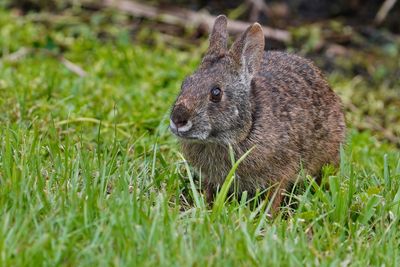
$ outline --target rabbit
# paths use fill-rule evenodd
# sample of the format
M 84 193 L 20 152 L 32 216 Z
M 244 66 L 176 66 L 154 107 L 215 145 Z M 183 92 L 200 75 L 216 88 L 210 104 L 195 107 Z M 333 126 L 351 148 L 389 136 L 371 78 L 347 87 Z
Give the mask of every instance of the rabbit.
M 216 18 L 209 38 L 209 47 L 198 68 L 193 74 L 185 78 L 181 86 L 181 90 L 172 108 L 169 127 L 173 134 L 177 136 L 184 156 L 190 165 L 200 174 L 207 201 L 211 202 L 232 167 L 229 149 L 230 145 L 237 159 L 253 147 L 249 155 L 240 163 L 236 171 L 235 181 L 238 194 L 246 191 L 251 195 L 274 186 L 272 205 L 272 212 L 280 209 L 283 193 L 297 178 L 300 170 L 317 177 L 325 164 L 338 165 L 339 160 L 340 146 L 344 143 L 346 126 L 340 98 L 331 89 L 320 70 L 310 61 L 297 55 L 275 51 L 264 52 L 264 34 L 260 24 L 254 23 L 227 49 L 227 19 L 223 14 Z

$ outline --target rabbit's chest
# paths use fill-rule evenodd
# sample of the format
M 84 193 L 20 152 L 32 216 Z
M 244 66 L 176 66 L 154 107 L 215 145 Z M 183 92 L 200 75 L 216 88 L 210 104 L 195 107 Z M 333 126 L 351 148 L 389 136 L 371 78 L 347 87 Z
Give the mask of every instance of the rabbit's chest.
M 232 167 L 232 163 L 229 155 L 229 149 L 225 147 L 216 145 L 188 144 L 182 144 L 182 151 L 191 166 L 193 166 L 200 174 L 202 179 L 215 186 L 220 186 L 224 183 L 225 179 Z M 260 187 L 264 188 L 268 185 L 270 181 L 276 180 L 279 175 L 273 163 L 268 163 L 266 158 L 254 156 L 250 154 L 245 160 L 243 160 L 236 171 L 236 179 L 238 187 L 241 191 L 255 192 L 256 189 Z M 239 151 L 235 151 L 235 158 L 238 159 L 246 149 Z
M 232 164 L 229 157 L 229 153 L 228 149 L 222 146 L 211 144 L 204 145 L 202 144 L 182 144 L 182 150 L 186 158 L 190 164 L 196 168 L 196 170 L 200 172 L 202 176 L 208 179 L 220 180 L 223 181 L 226 176 L 231 168 Z

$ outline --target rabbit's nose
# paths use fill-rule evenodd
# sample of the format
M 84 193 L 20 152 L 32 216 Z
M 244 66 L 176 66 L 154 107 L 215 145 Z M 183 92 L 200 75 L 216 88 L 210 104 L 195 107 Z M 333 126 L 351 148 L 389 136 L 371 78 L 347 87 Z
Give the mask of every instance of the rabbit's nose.
M 190 115 L 188 110 L 187 109 L 187 108 L 182 105 L 177 105 L 174 109 L 171 115 L 171 120 L 170 125 L 171 123 L 171 128 L 176 128 L 178 131 L 183 132 L 187 131 L 191 128 L 192 124 L 189 120 Z

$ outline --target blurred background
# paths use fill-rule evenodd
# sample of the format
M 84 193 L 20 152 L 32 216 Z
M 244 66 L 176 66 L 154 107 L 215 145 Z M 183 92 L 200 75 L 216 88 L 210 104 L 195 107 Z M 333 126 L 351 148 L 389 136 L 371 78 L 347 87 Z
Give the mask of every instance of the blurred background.
M 347 114 L 348 123 L 355 130 L 368 132 L 380 139 L 400 147 L 400 0 L 340 0 L 336 1 L 324 0 L 291 0 L 281 1 L 269 0 L 223 1 L 187 0 L 171 1 L 167 0 L 151 1 L 107 0 L 0 0 L 0 61 L 11 67 L 19 61 L 40 50 L 41 55 L 50 55 L 56 58 L 71 72 L 84 77 L 92 66 L 85 65 L 85 61 L 75 56 L 66 57 L 75 47 L 75 40 L 80 38 L 93 39 L 101 43 L 122 43 L 133 46 L 155 47 L 167 51 L 172 49 L 193 55 L 198 61 L 206 48 L 208 31 L 216 15 L 225 13 L 230 20 L 229 31 L 233 39 L 252 22 L 258 21 L 265 27 L 266 49 L 283 50 L 298 53 L 315 61 L 317 65 L 323 69 L 333 87 L 342 97 Z M 191 62 L 185 71 L 190 71 L 197 65 Z M 0 82 L 0 88 L 9 88 Z M 7 107 L 7 101 L 0 102 Z M 153 64 L 144 60 L 143 64 Z M 169 95 L 168 101 L 174 97 Z M 6 97 L 4 91 L 2 97 Z

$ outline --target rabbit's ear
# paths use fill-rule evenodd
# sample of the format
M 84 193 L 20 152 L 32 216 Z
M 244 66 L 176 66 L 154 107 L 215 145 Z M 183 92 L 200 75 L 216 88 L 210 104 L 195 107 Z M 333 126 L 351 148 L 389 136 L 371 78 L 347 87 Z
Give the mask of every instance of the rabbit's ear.
M 252 26 L 248 27 L 246 31 L 241 35 L 239 39 L 234 42 L 229 52 L 229 53 L 236 63 L 241 67 L 245 67 L 250 75 L 253 76 L 258 70 L 260 66 L 262 60 L 265 42 L 262 28 L 260 24 L 254 23 Z
M 226 52 L 227 48 L 227 19 L 225 15 L 219 15 L 216 19 L 214 23 L 213 28 L 210 34 L 209 41 L 209 47 L 206 56 L 209 55 L 214 56 L 212 55 L 218 56 Z

